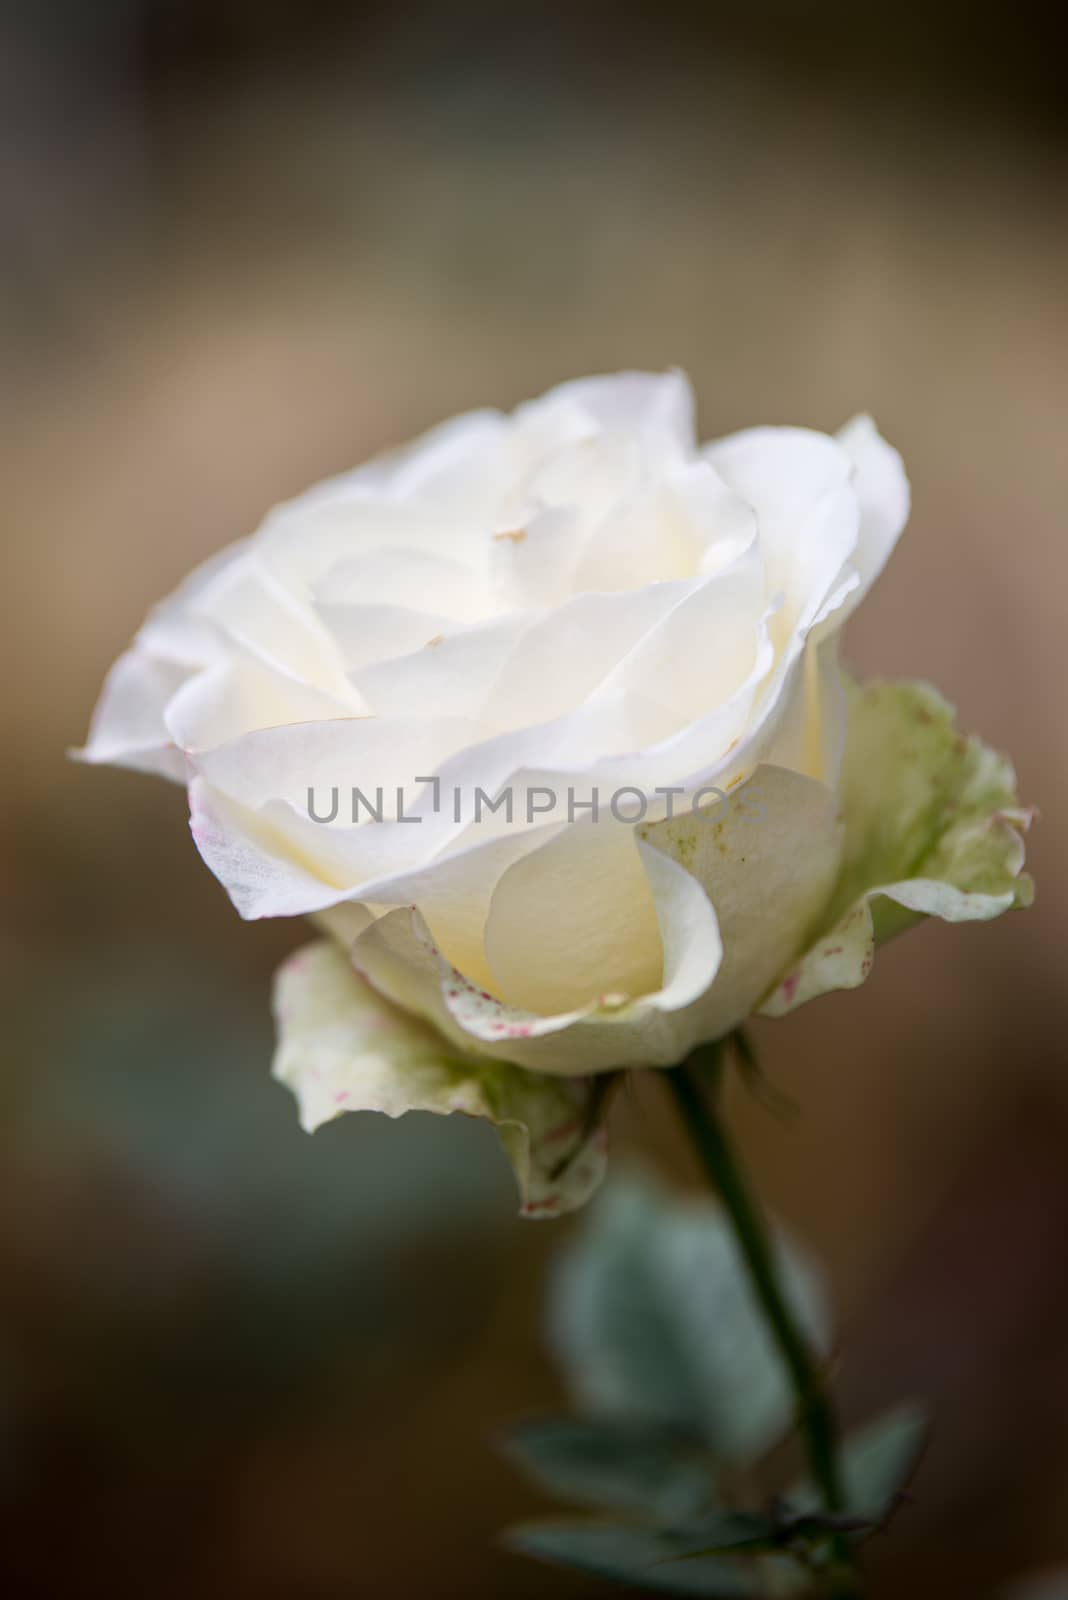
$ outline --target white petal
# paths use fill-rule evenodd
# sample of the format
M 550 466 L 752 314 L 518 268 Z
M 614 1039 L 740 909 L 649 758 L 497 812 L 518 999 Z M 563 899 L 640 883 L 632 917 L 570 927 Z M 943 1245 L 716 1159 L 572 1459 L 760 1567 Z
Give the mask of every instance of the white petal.
M 694 1041 L 720 1038 L 747 1017 L 800 949 L 828 902 L 841 860 L 842 838 L 834 794 L 823 785 L 781 768 L 761 766 L 749 782 L 738 787 L 720 804 L 639 829 L 646 844 L 667 854 L 697 880 L 713 905 L 723 946 L 723 960 L 713 984 L 686 1015 Z
M 436 426 L 394 450 L 386 452 L 352 470 L 327 479 L 278 508 L 272 515 L 301 521 L 309 511 L 317 513 L 375 500 L 383 504 L 416 497 L 459 514 L 485 512 L 488 488 L 491 500 L 501 491 L 493 486 L 508 474 L 508 421 L 498 412 L 486 409 L 467 412 Z
M 413 498 L 433 508 L 437 514 L 480 520 L 490 515 L 510 485 L 514 456 L 508 419 L 490 409 L 466 413 L 434 428 L 383 464 L 386 468 L 380 482 L 394 500 Z
M 198 599 L 198 613 L 213 620 L 232 642 L 272 669 L 339 699 L 352 701 L 354 712 L 360 709 L 346 677 L 340 652 L 308 601 L 283 583 L 253 549 L 225 568 Z
M 189 752 L 208 749 L 255 730 L 292 723 L 344 717 L 349 709 L 335 698 L 285 675 L 252 657 L 241 654 L 227 658 L 189 678 L 167 704 L 164 720 L 169 735 L 181 749 Z
M 581 550 L 581 517 L 574 509 L 556 507 L 532 513 L 519 506 L 513 515 L 510 507 L 503 509 L 489 537 L 488 578 L 494 609 L 503 611 L 540 609 L 565 603 L 574 591 L 574 568 Z
M 347 792 L 355 785 L 369 798 L 381 788 L 385 816 L 397 816 L 397 788 L 403 791 L 406 811 L 420 789 L 414 778 L 438 770 L 453 751 L 466 751 L 487 731 L 469 718 L 440 716 L 396 718 L 357 716 L 258 729 L 197 755 L 196 768 L 212 785 L 253 810 L 280 800 L 307 818 L 309 789 L 325 794 L 334 785 Z M 343 807 L 337 826 L 349 827 L 352 807 Z
M 394 1003 L 432 1023 L 459 1048 L 515 1063 L 533 1072 L 570 1076 L 632 1065 L 670 1064 L 685 1054 L 694 1038 L 687 1008 L 711 984 L 722 954 L 714 912 L 698 882 L 664 855 L 651 863 L 650 870 L 664 960 L 660 986 L 655 993 L 626 1004 L 611 996 L 576 1010 L 544 1016 L 507 1005 L 450 963 L 437 946 L 420 914 L 413 909 L 394 910 L 376 918 L 367 908 L 346 907 L 326 915 L 327 925 L 351 940 L 352 962 Z
M 742 497 L 730 489 L 709 461 L 700 459 L 686 465 L 668 479 L 668 490 L 675 507 L 675 519 L 684 526 L 688 537 L 694 541 L 696 558 L 701 576 L 710 575 L 737 561 L 756 540 L 758 532 L 755 511 Z
M 756 512 L 770 595 L 781 591 L 787 599 L 782 616 L 783 638 L 811 626 L 826 610 L 826 603 L 840 587 L 857 545 L 860 514 L 852 483 L 852 464 L 845 450 L 829 436 L 802 428 L 749 429 L 706 446 L 705 455 L 733 491 L 747 501 Z
M 752 546 L 737 562 L 683 592 L 681 599 L 619 662 L 590 699 L 592 705 L 610 701 L 620 692 L 632 711 L 633 749 L 653 745 L 681 731 L 705 714 L 710 706 L 722 706 L 746 681 L 760 654 L 763 601 L 763 576 L 758 552 Z
M 773 739 L 763 749 L 761 758 L 769 764 L 785 767 L 837 789 L 845 744 L 848 706 L 842 669 L 839 660 L 839 635 L 832 632 L 820 642 L 811 636 L 792 669 L 793 684 L 783 697 L 782 712 Z
M 477 719 L 488 727 L 501 725 L 485 713 L 486 702 L 492 698 L 495 684 L 532 621 L 526 613 L 512 613 L 507 616 L 431 638 L 412 654 L 383 659 L 353 674 L 353 682 L 374 716 L 397 718 L 466 717 Z
M 578 595 L 534 622 L 516 638 L 514 651 L 487 699 L 485 719 L 501 729 L 548 722 L 578 706 L 599 688 L 664 620 L 694 592 L 695 584 L 667 583 L 620 593 Z
M 189 784 L 190 827 L 194 842 L 206 865 L 225 888 L 239 914 L 245 919 L 308 914 L 349 898 L 347 862 L 339 862 L 330 850 L 332 831 L 300 819 L 286 807 L 279 805 L 253 810 L 239 804 L 198 777 Z M 310 850 L 301 849 L 306 836 Z
M 166 707 L 190 677 L 190 669 L 177 663 L 163 661 L 134 646 L 122 656 L 111 667 L 93 716 L 85 748 L 73 753 L 88 763 L 117 765 L 155 773 L 178 782 L 186 781 L 186 762 L 167 729 L 165 718 Z
M 478 570 L 444 551 L 429 551 L 403 546 L 370 548 L 336 563 L 317 590 L 317 598 L 335 604 L 353 604 L 398 607 L 409 606 L 414 598 L 427 598 L 435 609 L 457 622 L 475 622 L 487 614 L 488 598 Z
M 487 1119 L 496 1126 L 517 1176 L 525 1216 L 558 1215 L 583 1204 L 600 1182 L 605 1168 L 606 1135 L 591 1081 L 542 1078 L 502 1063 L 489 1064 L 458 1055 L 434 1032 L 390 1004 L 352 969 L 338 945 L 324 940 L 296 953 L 277 973 L 275 1011 L 279 1036 L 273 1072 L 297 1096 L 302 1124 L 309 1132 L 345 1112 L 371 1110 L 395 1117 L 414 1111 L 442 1114 L 458 1113 Z
M 663 959 L 654 901 L 631 826 L 616 821 L 609 815 L 573 825 L 508 868 L 494 889 L 485 930 L 486 955 L 501 998 L 517 1009 L 549 1014 L 574 1010 L 609 995 L 630 999 L 660 988 Z
M 837 439 L 854 465 L 853 487 L 859 501 L 861 518 L 858 542 L 852 560 L 860 578 L 860 587 L 850 604 L 852 610 L 875 581 L 889 557 L 908 518 L 910 506 L 910 488 L 900 454 L 882 438 L 871 418 L 863 415 L 855 418 L 838 432 Z
M 678 370 L 661 373 L 629 372 L 570 381 L 549 391 L 544 397 L 518 409 L 516 419 L 523 427 L 553 412 L 570 408 L 588 417 L 592 428 L 614 431 L 634 431 L 650 442 L 680 454 L 694 449 L 694 400 L 688 378 Z
M 341 653 L 345 668 L 351 674 L 385 659 L 404 655 L 419 649 L 456 628 L 458 624 L 440 612 L 413 609 L 406 604 L 401 606 L 374 603 L 322 601 L 315 601 L 316 611 L 330 631 Z
M 357 894 L 363 883 L 420 866 L 441 846 L 443 836 L 455 830 L 447 810 L 423 820 L 415 798 L 426 789 L 412 780 L 435 770 L 450 747 L 470 744 L 481 731 L 475 726 L 444 718 L 401 722 L 359 718 L 305 723 L 257 730 L 190 757 L 199 781 L 191 791 L 196 803 L 194 837 L 205 861 L 227 889 L 241 914 L 247 918 L 308 913 Z
M 434 941 L 449 963 L 462 970 L 473 983 L 484 988 L 495 985 L 487 963 L 484 936 L 491 899 L 498 882 L 512 864 L 547 841 L 567 825 L 565 821 L 528 828 L 509 823 L 504 812 L 483 818 L 464 829 L 447 853 L 438 853 L 423 866 L 364 883 L 360 894 L 365 901 L 381 907 L 418 907 Z

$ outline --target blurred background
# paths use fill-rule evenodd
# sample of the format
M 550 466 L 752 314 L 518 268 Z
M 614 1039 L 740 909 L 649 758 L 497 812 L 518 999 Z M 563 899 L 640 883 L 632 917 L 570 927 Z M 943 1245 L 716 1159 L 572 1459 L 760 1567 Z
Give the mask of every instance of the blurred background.
M 906 456 L 915 494 L 912 525 L 848 643 L 859 671 L 929 677 L 960 707 L 962 723 L 1015 755 L 1023 797 L 1046 812 L 1030 839 L 1038 905 L 985 928 L 929 926 L 884 952 L 868 985 L 756 1031 L 767 1072 L 802 1110 L 789 1125 L 739 1094 L 735 1122 L 768 1199 L 829 1264 L 843 1337 L 838 1383 L 851 1421 L 909 1394 L 929 1402 L 938 1424 L 912 1503 L 870 1553 L 875 1597 L 1065 1594 L 1068 1590 L 1068 1202 L 1065 951 L 1068 855 L 1057 814 L 1068 782 L 1068 719 L 1064 714 L 1068 372 L 1068 121 L 1052 6 L 794 4 L 350 5 L 338 0 L 5 0 L 0 7 L 0 472 L 5 598 L 0 864 L 4 875 L 0 1205 L 0 1583 L 12 1596 L 226 1596 L 230 1600 L 609 1594 L 608 1586 L 530 1565 L 493 1547 L 502 1524 L 545 1508 L 490 1448 L 504 1422 L 563 1399 L 539 1329 L 544 1268 L 569 1226 L 519 1224 L 509 1175 L 488 1130 L 458 1120 L 345 1118 L 308 1140 L 269 1071 L 269 974 L 304 928 L 241 923 L 192 850 L 181 792 L 140 776 L 70 766 L 105 670 L 152 604 L 198 560 L 256 524 L 271 503 L 466 406 L 510 405 L 566 377 L 629 366 L 690 370 L 705 436 L 768 420 L 832 428 L 866 408 Z M 689 1185 L 697 1176 L 654 1082 L 619 1103 L 614 1137 Z

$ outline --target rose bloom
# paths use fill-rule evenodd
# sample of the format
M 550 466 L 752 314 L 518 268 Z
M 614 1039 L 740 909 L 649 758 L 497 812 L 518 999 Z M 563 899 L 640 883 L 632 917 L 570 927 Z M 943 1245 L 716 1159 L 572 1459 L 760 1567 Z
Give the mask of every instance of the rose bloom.
M 780 1015 L 814 995 L 864 980 L 877 939 L 925 915 L 985 919 L 1026 898 L 1020 812 L 1008 762 L 954 732 L 949 707 L 922 685 L 854 687 L 840 670 L 836 638 L 887 560 L 909 512 L 902 460 L 864 417 L 832 436 L 795 427 L 757 428 L 699 446 L 684 376 L 631 373 L 568 383 L 512 413 L 472 412 L 271 512 L 257 532 L 201 567 L 154 612 L 109 674 L 84 757 L 149 770 L 188 784 L 196 847 L 244 917 L 314 915 L 325 936 L 292 959 L 279 976 L 277 1073 L 297 1091 L 306 1127 L 349 1109 L 469 1111 L 499 1125 L 531 1214 L 579 1204 L 601 1176 L 604 1141 L 596 1073 L 673 1063 L 761 1009 Z

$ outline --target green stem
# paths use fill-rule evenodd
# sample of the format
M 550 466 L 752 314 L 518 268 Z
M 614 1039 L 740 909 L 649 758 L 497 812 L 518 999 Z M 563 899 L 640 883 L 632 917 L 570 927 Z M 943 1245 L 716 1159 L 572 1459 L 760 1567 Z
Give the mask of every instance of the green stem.
M 845 1504 L 838 1454 L 838 1431 L 834 1413 L 820 1370 L 795 1320 L 780 1283 L 766 1221 L 756 1196 L 752 1193 L 720 1119 L 698 1081 L 710 1063 L 718 1069 L 720 1049 L 716 1046 L 697 1049 L 686 1062 L 664 1074 L 703 1166 L 729 1216 L 755 1292 L 794 1390 L 798 1423 L 805 1441 L 811 1472 L 828 1514 L 842 1514 Z M 854 1562 L 846 1540 L 837 1536 L 831 1544 L 830 1592 L 842 1600 L 859 1595 Z

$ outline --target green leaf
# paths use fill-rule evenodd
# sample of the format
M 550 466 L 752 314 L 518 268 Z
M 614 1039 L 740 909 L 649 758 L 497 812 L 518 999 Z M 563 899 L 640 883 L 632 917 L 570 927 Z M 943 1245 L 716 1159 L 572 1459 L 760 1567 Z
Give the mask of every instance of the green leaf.
M 661 1523 L 685 1521 L 708 1507 L 716 1497 L 710 1464 L 697 1441 L 671 1428 L 635 1420 L 548 1418 L 530 1421 L 512 1429 L 504 1441 L 505 1452 L 542 1488 L 565 1499 L 592 1506 L 635 1512 Z
M 703 1201 L 669 1200 L 644 1181 L 633 1179 L 611 1184 L 560 1265 L 550 1302 L 551 1341 L 582 1404 L 595 1412 L 657 1421 L 701 1433 L 711 1453 L 721 1462 L 749 1462 L 777 1440 L 793 1421 L 793 1394 L 752 1292 L 731 1229 L 719 1209 Z M 826 1346 L 828 1331 L 822 1283 L 798 1251 L 779 1241 L 779 1263 L 788 1298 L 815 1349 Z
M 829 1541 L 840 1535 L 864 1536 L 877 1530 L 884 1519 L 847 1513 L 829 1514 L 820 1510 L 798 1511 L 781 1501 L 773 1504 L 767 1516 L 751 1512 L 719 1512 L 684 1530 L 689 1549 L 674 1559 L 682 1561 L 710 1556 L 743 1555 L 771 1552 L 800 1556 L 809 1561 L 826 1558 Z
M 885 1516 L 907 1483 L 918 1463 L 927 1433 L 927 1421 L 919 1407 L 906 1403 L 887 1413 L 868 1426 L 851 1434 L 845 1441 L 842 1453 L 842 1469 L 848 1507 L 858 1516 L 874 1514 Z
M 841 1465 L 847 1513 L 876 1527 L 885 1521 L 917 1465 L 926 1438 L 927 1422 L 920 1408 L 913 1404 L 903 1404 L 884 1414 L 869 1425 L 850 1434 L 842 1444 Z M 798 1513 L 821 1510 L 820 1497 L 810 1482 L 804 1481 L 786 1497 L 790 1505 Z
M 615 1523 L 535 1523 L 508 1530 L 504 1542 L 515 1551 L 639 1587 L 677 1594 L 709 1596 L 714 1600 L 734 1600 L 739 1597 L 769 1594 L 769 1590 L 758 1573 L 724 1558 L 702 1558 L 680 1563 L 676 1558 L 685 1552 L 686 1542 L 677 1535 Z
M 684 1537 L 689 1547 L 671 1560 L 688 1561 L 715 1556 L 762 1552 L 770 1552 L 781 1546 L 781 1533 L 778 1525 L 769 1518 L 754 1512 L 719 1512 L 679 1534 L 680 1539 Z

